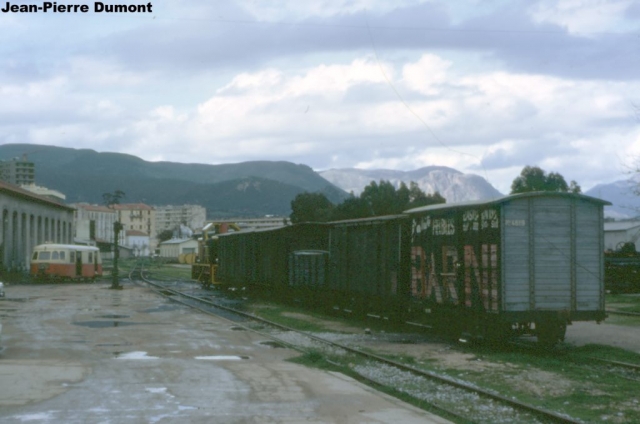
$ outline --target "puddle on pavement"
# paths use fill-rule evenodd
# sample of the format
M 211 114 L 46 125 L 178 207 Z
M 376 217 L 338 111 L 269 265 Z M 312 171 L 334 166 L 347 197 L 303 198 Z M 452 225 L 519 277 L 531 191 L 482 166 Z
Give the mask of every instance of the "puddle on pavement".
M 154 308 L 150 308 L 142 311 L 141 312 L 145 313 L 166 312 L 174 311 L 180 309 L 182 309 L 182 306 L 178 305 L 161 305 L 159 306 Z
M 247 356 L 225 355 L 218 355 L 214 356 L 199 356 L 194 358 L 197 360 L 202 360 L 223 361 L 227 361 L 232 360 L 230 361 L 241 360 L 246 360 L 251 359 Z
M 121 327 L 135 325 L 140 323 L 127 322 L 119 321 L 84 321 L 82 322 L 73 322 L 74 326 L 75 325 L 83 326 L 93 328 L 102 328 Z
M 82 322 L 72 322 L 72 324 L 82 326 L 93 328 L 105 328 L 120 327 L 136 325 L 165 325 L 160 322 L 138 322 L 116 321 L 84 321 Z
M 266 341 L 258 343 L 261 345 L 268 346 L 274 348 L 285 348 L 286 346 L 279 342 L 273 341 Z
M 128 315 L 109 314 L 108 314 L 104 315 L 97 316 L 97 318 L 116 319 L 130 318 L 130 316 Z
M 141 351 L 127 352 L 117 351 L 113 353 L 115 358 L 118 359 L 141 360 L 154 360 L 160 358 L 153 356 L 148 356 L 146 352 Z
M 128 342 L 124 342 L 126 343 L 109 343 L 97 344 L 94 346 L 99 347 L 116 347 L 129 346 L 132 344 Z

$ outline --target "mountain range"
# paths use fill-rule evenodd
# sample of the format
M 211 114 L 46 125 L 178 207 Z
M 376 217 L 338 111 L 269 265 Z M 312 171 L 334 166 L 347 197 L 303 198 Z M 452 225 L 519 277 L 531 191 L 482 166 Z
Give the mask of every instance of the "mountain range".
M 209 218 L 238 216 L 255 217 L 267 215 L 290 215 L 290 203 L 298 193 L 306 192 L 323 192 L 333 203 L 338 203 L 347 197 L 346 193 L 321 177 L 308 166 L 284 162 L 257 161 L 223 165 L 189 164 L 166 162 L 148 162 L 131 155 L 116 153 L 102 153 L 87 149 L 77 149 L 27 144 L 8 144 L 0 146 L 0 160 L 20 159 L 26 153 L 28 161 L 35 163 L 36 184 L 65 193 L 67 203 L 84 202 L 98 204 L 103 202 L 103 194 L 120 190 L 126 193 L 122 203 L 135 203 L 140 202 L 152 205 L 181 204 L 198 204 L 205 207 Z
M 308 166 L 284 161 L 259 161 L 217 165 L 164 162 L 149 162 L 131 155 L 31 144 L 0 144 L 0 160 L 20 159 L 24 154 L 36 166 L 36 184 L 65 193 L 68 203 L 84 202 L 98 204 L 103 202 L 103 194 L 122 190 L 126 195 L 122 202 L 129 203 L 143 202 L 152 205 L 183 204 L 199 204 L 207 209 L 208 218 L 243 217 L 257 217 L 267 215 L 289 216 L 291 202 L 297 194 L 304 192 L 322 192 L 335 204 L 342 202 L 352 192 L 357 195 L 372 181 L 388 180 L 398 187 L 402 181 L 407 185 L 414 180 L 426 194 L 438 192 L 450 203 L 471 200 L 493 199 L 502 195 L 482 177 L 472 174 L 466 174 L 448 167 L 432 166 L 406 172 L 389 170 L 334 169 L 317 172 Z M 626 180 L 597 185 L 584 193 L 610 201 L 615 205 L 604 208 L 607 217 L 626 218 L 639 216 L 640 197 L 634 194 L 640 183 L 640 176 Z
M 628 179 L 621 180 L 606 184 L 599 184 L 586 191 L 585 194 L 611 202 L 612 206 L 605 206 L 605 216 L 610 218 L 623 219 L 635 218 L 640 216 L 640 197 L 637 193 L 640 187 L 640 176 L 636 176 Z
M 473 174 L 466 174 L 451 168 L 440 166 L 430 166 L 411 171 L 399 171 L 382 169 L 374 170 L 365 170 L 352 168 L 342 169 L 333 169 L 319 172 L 320 175 L 330 182 L 348 192 L 359 195 L 365 187 L 373 181 L 377 182 L 381 180 L 390 181 L 397 189 L 403 181 L 408 186 L 413 180 L 427 194 L 438 192 L 450 203 L 463 201 L 492 199 L 503 195 L 483 178 Z

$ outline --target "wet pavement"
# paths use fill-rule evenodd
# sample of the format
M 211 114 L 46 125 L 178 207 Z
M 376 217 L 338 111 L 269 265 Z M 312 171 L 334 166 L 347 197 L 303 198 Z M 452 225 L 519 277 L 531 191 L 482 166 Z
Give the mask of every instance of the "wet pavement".
M 126 284 L 124 290 L 109 290 L 109 284 L 8 286 L 5 298 L 0 298 L 0 321 L 2 325 L 0 364 L 0 423 L 292 423 L 443 423 L 447 421 L 375 391 L 341 374 L 312 369 L 285 361 L 299 354 L 277 345 L 250 331 L 239 331 L 236 323 L 199 313 L 160 297 L 146 288 Z

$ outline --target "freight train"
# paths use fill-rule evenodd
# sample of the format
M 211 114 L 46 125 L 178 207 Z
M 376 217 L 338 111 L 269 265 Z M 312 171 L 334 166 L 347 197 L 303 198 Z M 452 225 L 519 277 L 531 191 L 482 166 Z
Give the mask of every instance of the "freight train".
M 552 345 L 564 339 L 566 326 L 574 321 L 601 321 L 605 319 L 604 293 L 603 208 L 608 202 L 583 195 L 570 193 L 537 192 L 506 196 L 493 200 L 428 206 L 409 210 L 399 215 L 325 223 L 303 223 L 272 230 L 244 231 L 219 236 L 217 242 L 217 282 L 243 286 L 283 297 L 295 297 L 320 306 L 382 316 L 395 320 L 421 322 L 444 328 L 455 335 L 500 340 L 516 335 L 533 334 L 544 345 Z

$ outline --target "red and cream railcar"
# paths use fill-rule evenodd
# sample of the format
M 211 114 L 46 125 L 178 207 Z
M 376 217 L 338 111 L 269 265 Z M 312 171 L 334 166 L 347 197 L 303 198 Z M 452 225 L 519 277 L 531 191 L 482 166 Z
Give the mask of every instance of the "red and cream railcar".
M 66 279 L 94 279 L 101 276 L 103 271 L 100 252 L 98 247 L 78 245 L 56 244 L 43 244 L 35 247 L 32 255 L 30 271 L 32 276 L 39 279 L 63 280 Z

